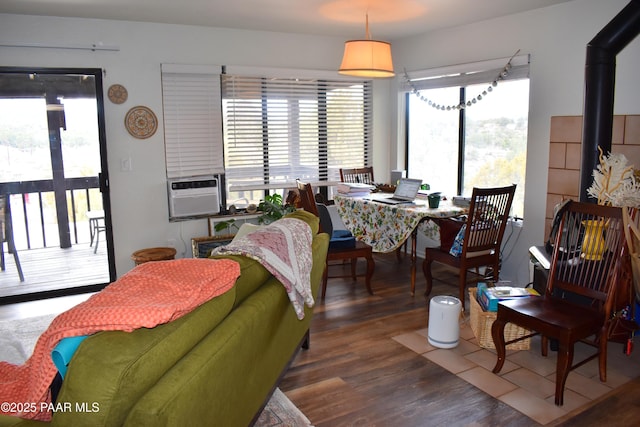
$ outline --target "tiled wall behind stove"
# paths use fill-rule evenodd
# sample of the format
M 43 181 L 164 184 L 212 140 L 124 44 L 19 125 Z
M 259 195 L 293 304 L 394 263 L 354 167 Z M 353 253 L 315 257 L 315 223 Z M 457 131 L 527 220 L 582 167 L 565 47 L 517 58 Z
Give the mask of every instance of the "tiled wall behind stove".
M 549 233 L 555 205 L 566 199 L 578 200 L 579 196 L 581 152 L 582 130 L 582 116 L 553 116 L 551 120 L 549 165 L 545 229 L 545 240 Z M 625 154 L 630 164 L 640 169 L 640 115 L 614 115 L 612 138 L 612 152 Z

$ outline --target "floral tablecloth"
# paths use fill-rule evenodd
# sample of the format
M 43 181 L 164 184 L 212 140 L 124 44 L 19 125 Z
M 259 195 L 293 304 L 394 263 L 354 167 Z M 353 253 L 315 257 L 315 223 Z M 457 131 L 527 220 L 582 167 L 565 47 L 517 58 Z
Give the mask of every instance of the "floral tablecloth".
M 439 208 L 429 208 L 427 202 L 419 200 L 416 204 L 404 205 L 388 205 L 371 201 L 361 197 L 351 197 L 338 194 L 334 196 L 337 211 L 348 230 L 358 239 L 370 244 L 375 252 L 392 252 L 403 244 L 416 228 L 434 240 L 439 240 L 439 226 L 433 221 L 425 221 L 425 218 L 444 218 L 458 216 L 465 213 L 465 209 L 453 205 L 447 201 L 441 202 Z

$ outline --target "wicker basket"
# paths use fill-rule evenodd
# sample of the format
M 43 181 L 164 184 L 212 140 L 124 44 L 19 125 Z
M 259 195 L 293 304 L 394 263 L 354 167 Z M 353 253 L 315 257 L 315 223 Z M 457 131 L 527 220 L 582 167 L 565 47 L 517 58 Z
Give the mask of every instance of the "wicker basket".
M 491 333 L 491 327 L 496 318 L 497 313 L 484 311 L 476 299 L 476 288 L 469 288 L 470 312 L 470 325 L 478 341 L 480 346 L 484 348 L 495 349 L 495 347 Z M 511 340 L 530 334 L 530 331 L 509 322 L 505 328 L 504 333 L 505 337 L 505 341 Z M 526 350 L 530 349 L 531 337 L 523 340 L 507 345 L 506 349 L 511 350 Z

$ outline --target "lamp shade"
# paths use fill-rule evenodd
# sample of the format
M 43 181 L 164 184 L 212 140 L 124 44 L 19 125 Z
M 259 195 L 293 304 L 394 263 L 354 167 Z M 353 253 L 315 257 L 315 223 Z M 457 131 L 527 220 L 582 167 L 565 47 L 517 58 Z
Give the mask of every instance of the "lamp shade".
M 394 76 L 393 66 L 390 43 L 368 39 L 366 40 L 352 40 L 345 42 L 345 47 L 342 62 L 338 73 L 342 74 L 363 77 L 381 78 Z

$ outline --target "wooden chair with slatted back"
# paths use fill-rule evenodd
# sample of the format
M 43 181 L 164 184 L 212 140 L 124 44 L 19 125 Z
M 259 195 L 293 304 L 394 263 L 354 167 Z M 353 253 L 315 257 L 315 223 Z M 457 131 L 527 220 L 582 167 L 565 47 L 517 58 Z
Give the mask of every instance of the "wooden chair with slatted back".
M 549 339 L 557 344 L 555 405 L 562 406 L 564 388 L 569 372 L 595 358 L 599 358 L 599 375 L 601 381 L 606 381 L 606 364 L 609 327 L 612 321 L 617 295 L 632 284 L 628 268 L 624 264 L 629 262 L 626 249 L 621 208 L 571 201 L 565 206 L 553 249 L 546 291 L 543 296 L 502 301 L 498 304 L 497 317 L 492 326 L 492 336 L 497 350 L 497 362 L 492 372 L 497 373 L 502 369 L 506 356 L 506 346 L 519 339 L 505 341 L 504 330 L 507 323 L 512 323 L 533 332 L 521 339 L 540 334 L 542 338 L 542 355 L 546 357 Z M 574 345 L 577 341 L 596 347 L 596 352 L 574 364 Z
M 630 258 L 630 264 L 632 271 L 632 281 L 633 285 L 632 292 L 634 298 L 637 298 L 637 301 L 640 302 L 640 208 L 635 208 L 626 207 L 622 209 L 625 237 Z
M 303 209 L 319 217 L 320 221 L 320 228 L 319 232 L 329 233 L 330 239 L 327 257 L 327 265 L 323 274 L 322 297 L 324 299 L 326 293 L 326 289 L 328 278 L 343 277 L 352 277 L 354 281 L 357 280 L 357 262 L 358 258 L 366 259 L 365 284 L 369 294 L 373 295 L 371 284 L 371 278 L 374 272 L 375 264 L 372 254 L 372 247 L 369 245 L 356 239 L 348 230 L 334 230 L 330 216 L 326 206 L 321 204 L 316 203 L 312 187 L 309 183 L 303 183 L 298 180 L 297 185 L 299 192 L 300 204 Z M 342 261 L 349 260 L 351 265 L 350 275 L 334 276 L 328 276 L 328 269 L 330 261 Z
M 476 269 L 476 278 L 480 278 L 477 274 L 479 267 L 489 267 L 493 280 L 498 280 L 500 267 L 500 253 L 501 245 L 516 187 L 516 184 L 507 187 L 487 188 L 473 188 L 468 216 L 462 232 L 464 233 L 461 253 L 457 255 L 452 255 L 448 247 L 426 248 L 423 270 L 427 284 L 426 295 L 430 295 L 433 280 L 431 272 L 431 266 L 433 262 L 439 262 L 459 269 L 459 297 L 464 309 L 465 303 L 465 290 L 467 283 L 467 273 L 469 269 Z
M 356 183 L 369 184 L 373 185 L 374 183 L 373 167 L 365 167 L 361 168 L 340 168 L 340 177 L 342 182 L 352 183 Z

